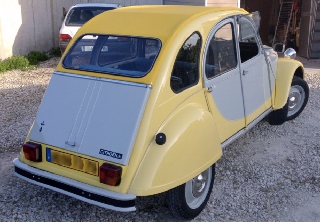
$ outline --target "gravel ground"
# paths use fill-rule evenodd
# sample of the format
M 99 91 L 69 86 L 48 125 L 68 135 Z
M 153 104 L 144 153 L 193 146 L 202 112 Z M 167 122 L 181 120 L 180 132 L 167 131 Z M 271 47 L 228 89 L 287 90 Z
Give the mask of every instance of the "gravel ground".
M 218 161 L 216 177 L 213 191 L 206 209 L 193 221 L 320 221 L 320 129 L 320 60 L 315 60 L 306 61 L 306 67 L 314 68 L 306 70 L 306 75 L 310 88 L 310 98 L 305 110 L 298 118 L 279 126 L 269 126 L 267 122 L 263 121 L 256 126 L 248 133 L 225 149 L 223 157 Z M 110 211 L 28 183 L 11 175 L 13 171 L 12 161 L 17 155 L 35 116 L 45 90 L 58 59 L 51 59 L 34 70 L 25 72 L 19 71 L 12 71 L 0 75 L 0 164 L 0 221 L 177 221 L 172 216 L 165 202 L 165 194 L 148 197 L 138 198 L 137 203 L 138 211 L 129 213 L 122 213 Z

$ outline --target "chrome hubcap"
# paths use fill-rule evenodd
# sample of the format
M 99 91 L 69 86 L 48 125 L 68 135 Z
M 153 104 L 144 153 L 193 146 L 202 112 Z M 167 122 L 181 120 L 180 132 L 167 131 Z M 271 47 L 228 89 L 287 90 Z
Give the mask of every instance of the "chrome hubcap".
M 189 207 L 193 209 L 195 209 L 199 207 L 204 201 L 207 195 L 209 189 L 210 183 L 212 176 L 212 167 L 208 168 L 208 169 L 192 179 L 186 183 L 185 192 L 186 201 Z
M 192 192 L 193 196 L 197 198 L 198 197 L 203 193 L 204 189 L 205 188 L 207 183 L 207 178 L 208 174 L 206 171 L 196 177 L 192 180 Z
M 297 85 L 291 87 L 289 96 L 288 101 L 288 116 L 291 116 L 298 112 L 301 108 L 305 99 L 305 94 L 304 90 L 301 86 Z

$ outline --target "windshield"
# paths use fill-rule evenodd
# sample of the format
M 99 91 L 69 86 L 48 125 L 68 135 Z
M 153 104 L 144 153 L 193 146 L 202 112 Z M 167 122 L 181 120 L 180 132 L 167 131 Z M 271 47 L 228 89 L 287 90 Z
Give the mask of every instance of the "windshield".
M 115 9 L 111 7 L 73 7 L 68 14 L 68 16 L 65 23 L 66 26 L 80 26 L 95 16 L 105 11 Z
M 160 40 L 156 39 L 135 37 L 121 36 L 97 35 L 85 35 L 80 38 L 68 52 L 63 61 L 63 66 L 68 69 L 72 69 L 104 73 L 135 77 L 141 77 L 147 74 L 151 69 L 160 50 L 161 44 Z

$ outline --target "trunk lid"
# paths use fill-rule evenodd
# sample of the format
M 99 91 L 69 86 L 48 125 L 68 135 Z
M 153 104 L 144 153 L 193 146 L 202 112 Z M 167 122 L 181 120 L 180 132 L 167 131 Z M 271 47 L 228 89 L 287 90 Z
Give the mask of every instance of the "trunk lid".
M 124 165 L 128 164 L 137 133 L 150 91 L 150 85 L 132 83 L 92 77 L 55 72 L 53 75 L 37 114 L 35 121 L 29 136 L 30 140 L 57 147 Z

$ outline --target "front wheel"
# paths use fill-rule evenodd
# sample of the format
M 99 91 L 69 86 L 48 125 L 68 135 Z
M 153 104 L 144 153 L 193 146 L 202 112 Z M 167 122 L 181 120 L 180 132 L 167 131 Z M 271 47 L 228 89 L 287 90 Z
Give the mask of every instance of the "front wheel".
M 304 109 L 308 101 L 309 95 L 309 88 L 307 82 L 302 79 L 298 77 L 294 76 L 292 81 L 290 90 L 287 102 L 283 108 L 281 109 L 275 110 L 270 113 L 268 119 L 270 125 L 280 125 L 282 124 L 286 121 L 291 120 L 297 117 Z
M 308 101 L 309 95 L 309 89 L 308 84 L 304 80 L 300 78 L 295 76 L 293 78 L 287 102 L 288 107 L 288 111 L 286 120 L 291 120 L 297 117 L 304 109 Z
M 176 217 L 184 219 L 192 219 L 198 216 L 205 207 L 207 203 L 211 193 L 214 181 L 215 173 L 215 164 L 203 172 L 189 181 L 173 189 L 168 191 L 167 202 L 169 207 L 171 211 Z

